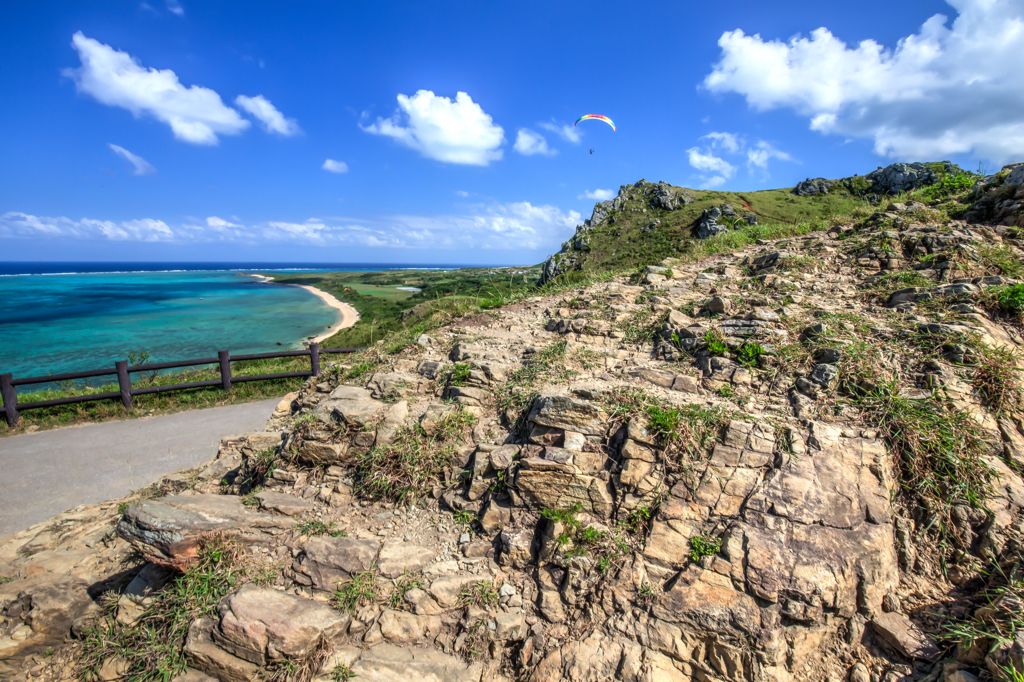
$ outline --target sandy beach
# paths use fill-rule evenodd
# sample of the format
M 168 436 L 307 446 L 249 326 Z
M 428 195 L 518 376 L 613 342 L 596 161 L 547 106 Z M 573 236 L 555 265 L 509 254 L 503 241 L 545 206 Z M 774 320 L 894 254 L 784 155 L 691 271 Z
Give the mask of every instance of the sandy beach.
M 332 295 L 309 285 L 287 284 L 280 284 L 284 286 L 292 286 L 304 289 L 317 296 L 328 305 L 339 312 L 339 320 L 318 336 L 307 340 L 320 343 L 341 330 L 353 326 L 359 319 L 359 314 L 352 306 L 340 301 Z M 275 278 L 261 275 L 250 275 L 262 281 L 271 282 Z

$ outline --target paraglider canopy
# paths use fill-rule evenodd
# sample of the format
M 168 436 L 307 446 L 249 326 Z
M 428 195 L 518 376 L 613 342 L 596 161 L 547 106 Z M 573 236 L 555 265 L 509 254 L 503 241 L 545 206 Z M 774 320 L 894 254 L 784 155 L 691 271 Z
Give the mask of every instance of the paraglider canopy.
M 605 122 L 612 127 L 614 132 L 617 128 L 610 118 L 602 115 L 592 114 L 582 115 L 574 124 L 574 128 L 580 121 L 591 119 L 600 120 Z

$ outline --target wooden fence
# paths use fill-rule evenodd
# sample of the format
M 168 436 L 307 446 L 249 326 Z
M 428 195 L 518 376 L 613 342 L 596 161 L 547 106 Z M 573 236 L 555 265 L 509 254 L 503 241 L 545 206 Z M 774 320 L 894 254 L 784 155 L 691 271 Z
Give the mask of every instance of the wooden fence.
M 363 348 L 345 348 L 321 349 L 317 343 L 311 343 L 307 350 L 231 356 L 227 350 L 218 351 L 218 357 L 129 366 L 127 361 L 116 361 L 114 370 L 99 370 L 22 378 L 14 378 L 11 373 L 0 374 L 0 394 L 6 419 L 9 426 L 13 427 L 20 421 L 20 411 L 39 408 L 110 399 L 120 399 L 126 409 L 132 409 L 133 396 L 206 387 L 219 386 L 226 391 L 230 391 L 233 384 L 246 382 L 288 378 L 316 376 L 320 374 L 320 354 L 349 353 L 364 350 Z M 81 379 L 116 374 L 120 392 L 97 393 L 50 400 L 25 403 L 18 402 L 15 386 Z M 220 379 L 169 385 L 132 388 L 129 373 L 188 367 L 209 364 L 219 364 Z M 300 356 L 309 356 L 311 369 L 307 371 L 232 377 L 230 363 L 234 361 L 257 360 Z

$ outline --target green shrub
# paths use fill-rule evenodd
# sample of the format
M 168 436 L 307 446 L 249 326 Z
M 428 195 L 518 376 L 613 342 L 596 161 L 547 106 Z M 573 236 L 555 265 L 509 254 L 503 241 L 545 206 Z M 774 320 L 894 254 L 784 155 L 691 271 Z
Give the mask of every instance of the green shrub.
M 759 344 L 755 342 L 746 342 L 740 350 L 738 360 L 740 364 L 752 367 L 756 366 L 760 357 L 765 353 L 764 348 Z
M 710 330 L 705 333 L 704 339 L 707 345 L 708 352 L 714 356 L 723 356 L 729 351 L 728 346 L 725 342 L 720 332 L 716 330 Z
M 997 299 L 1000 307 L 1004 310 L 1018 314 L 1024 311 L 1024 284 L 1019 283 L 1014 285 L 1003 288 L 997 293 Z
M 702 535 L 690 538 L 690 543 L 691 549 L 689 554 L 691 561 L 698 561 L 705 556 L 712 556 L 718 553 L 721 548 L 721 540 L 710 536 Z

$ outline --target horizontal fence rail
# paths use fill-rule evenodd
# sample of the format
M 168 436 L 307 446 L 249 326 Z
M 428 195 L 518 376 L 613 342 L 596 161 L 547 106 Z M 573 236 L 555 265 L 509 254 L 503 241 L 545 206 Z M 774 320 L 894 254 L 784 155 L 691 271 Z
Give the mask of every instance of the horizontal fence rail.
M 338 354 L 358 352 L 365 348 L 320 348 L 317 343 L 311 343 L 307 350 L 239 355 L 232 356 L 227 350 L 219 351 L 217 357 L 128 366 L 127 361 L 117 361 L 113 369 L 78 372 L 32 377 L 14 378 L 11 373 L 0 374 L 0 395 L 7 424 L 13 428 L 20 420 L 20 411 L 101 400 L 120 399 L 126 409 L 132 409 L 134 396 L 218 386 L 229 392 L 232 385 L 245 382 L 302 377 L 318 376 L 321 372 L 320 354 Z M 15 386 L 54 382 L 117 375 L 119 392 L 99 393 L 26 403 L 18 403 Z M 220 373 L 219 379 L 170 385 L 132 388 L 130 374 L 134 372 L 144 372 L 211 364 L 218 364 Z M 301 356 L 310 357 L 310 371 L 305 371 L 232 377 L 230 363 L 238 361 L 271 359 Z

